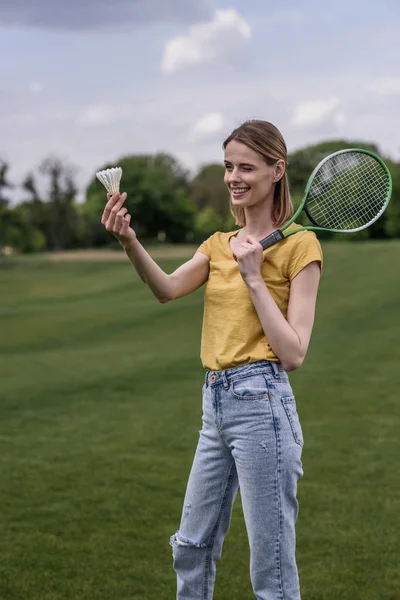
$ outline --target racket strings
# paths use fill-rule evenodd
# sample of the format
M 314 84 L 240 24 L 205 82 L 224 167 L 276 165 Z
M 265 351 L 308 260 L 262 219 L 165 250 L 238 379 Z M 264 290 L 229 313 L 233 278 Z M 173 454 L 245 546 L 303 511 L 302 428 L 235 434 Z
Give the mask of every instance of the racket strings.
M 338 227 L 343 221 L 352 227 L 357 227 L 369 222 L 376 214 L 379 209 L 379 184 L 385 185 L 385 178 L 380 176 L 371 186 L 365 178 L 361 186 L 359 181 L 354 181 L 354 172 L 352 182 L 350 182 L 349 177 L 344 178 L 342 173 L 338 176 L 329 169 L 329 178 L 324 173 L 320 179 L 322 182 L 317 182 L 318 187 L 313 189 L 313 199 L 314 205 L 312 209 L 314 216 L 321 221 L 321 217 L 328 222 L 332 221 L 332 226 Z M 364 175 L 360 169 L 357 170 L 357 177 Z M 385 186 L 384 189 L 384 199 L 385 197 Z M 370 171 L 368 175 L 370 178 Z
M 389 191 L 389 181 L 386 171 L 379 162 L 369 155 L 356 151 L 352 151 L 333 156 L 322 165 L 315 175 L 309 190 L 307 198 L 307 206 L 310 214 L 314 221 L 324 227 L 342 230 L 353 230 L 365 227 L 377 218 L 385 209 Z
M 356 204 L 347 206 L 345 215 L 341 205 L 333 203 L 327 204 L 326 198 L 324 203 L 320 202 L 317 209 L 313 207 L 313 216 L 318 222 L 322 223 L 321 217 L 327 222 L 329 222 L 332 228 L 337 228 L 344 221 L 355 228 L 369 223 L 377 214 L 375 204 L 370 202 L 370 197 L 367 193 L 371 191 L 375 193 L 375 189 L 370 186 L 360 193 Z M 338 195 L 344 190 L 338 190 Z M 385 206 L 383 203 L 382 211 Z

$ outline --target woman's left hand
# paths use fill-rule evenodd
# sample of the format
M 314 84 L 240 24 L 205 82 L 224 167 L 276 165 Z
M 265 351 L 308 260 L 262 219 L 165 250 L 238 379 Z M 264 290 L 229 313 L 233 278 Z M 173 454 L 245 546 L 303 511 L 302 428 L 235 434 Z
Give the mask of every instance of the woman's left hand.
M 256 238 L 250 235 L 245 238 L 244 242 L 236 244 L 233 250 L 235 258 L 236 258 L 241 275 L 246 284 L 255 279 L 259 280 L 261 277 L 261 268 L 264 259 L 262 246 Z

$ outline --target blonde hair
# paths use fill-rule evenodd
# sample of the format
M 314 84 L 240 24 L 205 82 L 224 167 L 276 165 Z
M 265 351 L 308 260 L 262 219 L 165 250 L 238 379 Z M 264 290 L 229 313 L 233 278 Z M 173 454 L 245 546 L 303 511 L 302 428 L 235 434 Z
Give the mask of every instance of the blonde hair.
M 272 124 L 266 121 L 258 120 L 248 120 L 233 131 L 223 144 L 223 149 L 225 150 L 230 141 L 234 140 L 244 144 L 262 156 L 266 163 L 271 166 L 281 159 L 288 165 L 286 144 L 279 130 Z M 286 168 L 283 177 L 275 184 L 273 205 L 272 210 L 272 218 L 275 226 L 279 227 L 289 220 L 293 214 L 293 206 L 290 195 L 288 178 Z M 236 224 L 243 227 L 246 224 L 244 208 L 233 206 L 231 201 L 230 206 L 231 212 L 235 219 Z

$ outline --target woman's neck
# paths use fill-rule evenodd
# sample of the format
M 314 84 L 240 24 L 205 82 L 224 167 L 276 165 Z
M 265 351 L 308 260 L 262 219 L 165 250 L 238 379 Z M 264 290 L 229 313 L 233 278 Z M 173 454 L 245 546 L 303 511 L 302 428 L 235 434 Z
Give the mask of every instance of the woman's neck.
M 268 207 L 256 205 L 245 209 L 245 214 L 246 224 L 242 230 L 242 235 L 251 235 L 257 238 L 261 239 L 276 230 L 276 226 L 272 218 L 271 210 Z

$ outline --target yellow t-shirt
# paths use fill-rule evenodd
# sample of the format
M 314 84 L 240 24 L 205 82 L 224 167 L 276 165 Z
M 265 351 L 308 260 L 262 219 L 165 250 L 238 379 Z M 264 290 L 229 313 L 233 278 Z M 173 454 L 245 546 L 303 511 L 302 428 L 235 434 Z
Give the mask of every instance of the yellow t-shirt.
M 229 242 L 230 238 L 238 232 L 237 231 L 226 233 L 216 232 L 197 249 L 210 258 L 210 270 L 205 289 L 205 298 L 201 348 L 201 358 L 204 368 L 208 370 L 221 370 L 262 360 L 279 361 L 269 345 L 245 283 L 242 278 L 237 263 L 233 257 Z M 291 281 L 309 262 L 318 261 L 322 268 L 322 250 L 316 235 L 310 231 L 302 231 L 282 240 L 264 251 L 265 260 L 262 266 L 262 276 L 272 296 L 286 319 Z M 287 229 L 298 227 L 295 223 Z

